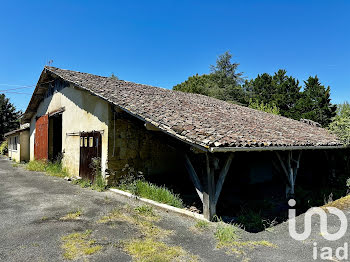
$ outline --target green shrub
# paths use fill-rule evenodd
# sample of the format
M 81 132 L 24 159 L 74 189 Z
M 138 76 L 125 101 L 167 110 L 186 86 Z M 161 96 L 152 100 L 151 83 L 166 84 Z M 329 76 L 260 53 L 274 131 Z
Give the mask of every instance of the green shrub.
M 8 143 L 6 139 L 5 141 L 3 141 L 0 145 L 0 155 L 4 155 L 7 154 L 8 150 Z

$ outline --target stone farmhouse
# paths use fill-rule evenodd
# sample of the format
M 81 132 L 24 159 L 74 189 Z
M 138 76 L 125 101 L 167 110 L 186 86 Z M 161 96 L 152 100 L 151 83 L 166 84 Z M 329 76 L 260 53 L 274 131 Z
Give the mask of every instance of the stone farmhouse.
M 43 70 L 29 104 L 22 118 L 22 124 L 30 124 L 29 128 L 15 131 L 7 135 L 11 145 L 13 137 L 20 146 L 10 148 L 14 159 L 21 160 L 48 159 L 53 160 L 61 158 L 64 165 L 72 175 L 91 180 L 95 179 L 91 167 L 92 158 L 101 158 L 101 170 L 108 183 L 112 183 L 127 165 L 143 173 L 146 178 L 157 177 L 165 181 L 172 180 L 185 187 L 190 185 L 198 200 L 202 203 L 204 216 L 210 220 L 216 213 L 216 207 L 222 191 L 228 196 L 235 191 L 234 187 L 248 177 L 260 183 L 272 179 L 272 174 L 278 170 L 282 182 L 280 186 L 287 196 L 292 196 L 300 163 L 319 163 L 320 159 L 311 156 L 320 152 L 331 152 L 344 147 L 340 141 L 326 130 L 315 125 L 263 112 L 201 95 L 186 93 L 89 74 L 46 66 Z M 23 158 L 14 157 L 16 150 L 23 151 Z

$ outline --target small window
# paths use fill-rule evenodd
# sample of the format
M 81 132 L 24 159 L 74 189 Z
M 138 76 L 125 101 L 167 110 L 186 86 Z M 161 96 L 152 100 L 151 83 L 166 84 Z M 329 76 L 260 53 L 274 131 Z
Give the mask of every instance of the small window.
M 80 137 L 80 147 L 81 147 L 85 146 L 83 144 L 83 137 Z
M 93 147 L 93 137 L 89 137 L 89 147 Z
M 86 137 L 84 137 L 84 147 L 87 147 L 88 145 L 88 138 Z
M 11 137 L 9 143 L 10 141 L 9 148 L 9 149 L 13 150 L 17 150 L 18 136 L 14 136 L 16 137 Z

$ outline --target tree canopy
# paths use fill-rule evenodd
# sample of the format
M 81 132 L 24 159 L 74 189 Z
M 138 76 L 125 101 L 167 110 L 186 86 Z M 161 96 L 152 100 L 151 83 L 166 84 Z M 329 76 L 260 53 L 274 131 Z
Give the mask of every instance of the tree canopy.
M 339 137 L 346 145 L 350 145 L 350 105 L 347 101 L 345 103 L 338 105 L 337 113 L 329 127 L 329 129 Z
M 0 141 L 3 140 L 3 135 L 8 132 L 19 127 L 19 122 L 18 120 L 21 114 L 21 111 L 17 111 L 14 105 L 10 102 L 8 98 L 6 98 L 4 94 L 0 94 Z
M 232 102 L 245 103 L 245 99 L 243 90 L 241 85 L 242 79 L 242 73 L 237 71 L 239 64 L 232 62 L 232 55 L 228 52 L 223 53 L 225 54 L 219 56 L 216 62 L 216 65 L 211 65 L 209 74 L 198 75 L 198 74 L 190 77 L 185 81 L 173 87 L 174 91 L 175 90 L 186 92 L 195 93 L 201 94 L 213 97 L 226 101 Z
M 286 70 L 280 69 L 272 75 L 267 73 L 259 74 L 256 78 L 243 81 L 243 74 L 237 71 L 239 64 L 232 61 L 232 56 L 228 51 L 217 58 L 216 65 L 210 66 L 210 73 L 201 75 L 197 74 L 188 78 L 187 80 L 173 87 L 174 90 L 201 94 L 214 97 L 228 102 L 237 103 L 265 111 L 279 114 L 286 117 L 298 120 L 305 118 L 320 123 L 323 127 L 327 127 L 336 113 L 336 105 L 331 104 L 330 93 L 330 87 L 323 86 L 317 76 L 310 77 L 304 82 L 304 91 L 298 79 L 288 75 Z

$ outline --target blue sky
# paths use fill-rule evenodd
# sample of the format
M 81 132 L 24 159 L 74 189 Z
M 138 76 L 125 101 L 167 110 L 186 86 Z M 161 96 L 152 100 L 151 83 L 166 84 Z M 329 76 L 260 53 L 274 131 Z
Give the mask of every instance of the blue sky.
M 115 74 L 121 79 L 168 88 L 187 79 L 190 75 L 208 73 L 210 64 L 214 64 L 217 56 L 228 50 L 234 55 L 234 60 L 240 64 L 239 70 L 249 79 L 262 72 L 272 73 L 281 68 L 301 81 L 317 74 L 323 84 L 331 86 L 333 102 L 339 103 L 350 99 L 350 1 L 202 1 L 178 0 L 144 1 L 19 1 L 2 1 L 0 11 L 0 90 L 18 88 L 10 85 L 35 85 L 44 65 L 51 59 L 56 67 L 103 75 Z M 11 90 L 25 94 L 6 93 L 18 108 L 24 110 L 28 104 L 33 88 Z

